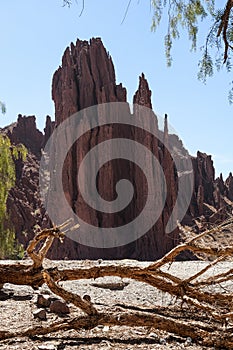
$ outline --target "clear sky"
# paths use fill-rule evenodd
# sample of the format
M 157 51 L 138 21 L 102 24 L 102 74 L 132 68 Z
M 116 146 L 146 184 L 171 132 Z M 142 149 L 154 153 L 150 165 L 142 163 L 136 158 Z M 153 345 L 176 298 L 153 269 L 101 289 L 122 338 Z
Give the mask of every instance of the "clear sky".
M 92 37 L 101 37 L 106 48 L 112 56 L 116 71 L 117 83 L 122 82 L 128 92 L 128 101 L 132 103 L 132 97 L 138 85 L 138 76 L 144 71 L 152 92 L 152 100 L 154 111 L 160 115 L 168 114 L 170 122 L 177 132 L 192 155 L 195 155 L 197 150 L 213 155 L 217 176 L 221 171 L 225 178 L 233 168 L 233 149 L 232 144 L 233 122 L 233 107 L 228 104 L 227 94 L 232 75 L 223 71 L 210 78 L 205 86 L 197 80 L 198 62 L 201 53 L 190 53 L 190 44 L 186 34 L 182 35 L 181 40 L 175 43 L 173 53 L 173 64 L 171 68 L 167 68 L 164 53 L 163 39 L 166 29 L 166 23 L 162 21 L 161 28 L 155 34 L 150 31 L 152 13 L 150 9 L 149 1 L 132 0 L 125 22 L 121 24 L 124 15 L 128 0 L 85 0 L 85 7 L 81 17 L 78 16 L 82 8 L 82 0 L 75 2 L 70 8 L 62 6 L 63 0 L 9 0 L 1 2 L 0 41 L 1 45 L 0 68 L 0 99 L 6 103 L 7 109 L 7 114 L 0 117 L 0 127 L 4 126 L 16 120 L 18 114 L 29 115 L 36 115 L 38 128 L 43 129 L 46 115 L 51 115 L 54 119 L 54 108 L 51 96 L 51 83 L 53 74 L 60 64 L 62 55 L 66 47 L 78 38 L 88 40 Z M 202 35 L 198 43 L 199 48 L 205 42 Z M 205 32 L 206 26 L 202 25 L 201 32 Z

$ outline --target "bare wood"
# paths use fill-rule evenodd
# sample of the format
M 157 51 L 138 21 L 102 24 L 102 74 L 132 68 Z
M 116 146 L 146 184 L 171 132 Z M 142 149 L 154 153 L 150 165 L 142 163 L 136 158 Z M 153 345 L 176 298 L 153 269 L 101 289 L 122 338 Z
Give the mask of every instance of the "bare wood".
M 180 335 L 186 337 L 192 334 L 193 338 L 197 340 L 208 335 L 208 332 L 218 331 L 216 327 L 191 324 L 159 315 L 152 315 L 148 313 L 131 312 L 123 313 L 116 312 L 115 314 L 107 314 L 103 313 L 96 315 L 88 316 L 81 316 L 65 322 L 63 321 L 54 323 L 48 327 L 36 327 L 32 328 L 12 334 L 11 332 L 0 332 L 0 339 L 5 339 L 14 337 L 25 336 L 40 335 L 53 332 L 60 330 L 76 329 L 83 328 L 90 329 L 95 327 L 99 324 L 104 325 L 111 326 L 115 325 L 120 326 L 124 326 L 135 327 L 133 326 L 153 327 L 162 330 L 166 330 Z
M 45 272 L 44 270 L 43 275 L 44 279 L 46 283 L 53 293 L 63 298 L 66 302 L 71 303 L 72 303 L 83 311 L 89 315 L 92 315 L 97 314 L 97 311 L 90 301 L 83 300 L 80 296 L 67 291 L 57 285 L 46 270 Z
M 219 346 L 229 349 L 233 348 L 232 328 L 225 329 L 223 334 L 223 325 L 233 321 L 232 303 L 233 293 L 224 294 L 207 290 L 208 286 L 228 281 L 233 278 L 233 269 L 206 278 L 202 275 L 208 270 L 222 261 L 233 255 L 233 245 L 227 245 L 220 247 L 215 244 L 206 243 L 206 237 L 228 230 L 233 230 L 233 220 L 231 218 L 218 226 L 194 236 L 187 228 L 180 228 L 188 237 L 186 242 L 174 248 L 161 259 L 145 268 L 127 266 L 122 263 L 115 265 L 99 266 L 82 266 L 77 269 L 66 269 L 60 270 L 56 268 L 44 269 L 43 262 L 47 252 L 55 238 L 63 240 L 69 221 L 58 227 L 43 230 L 30 242 L 27 252 L 32 260 L 32 264 L 23 263 L 4 265 L 0 265 L 0 288 L 6 283 L 21 284 L 37 287 L 46 283 L 53 293 L 61 297 L 67 302 L 72 303 L 87 315 L 61 322 L 57 322 L 44 327 L 34 327 L 19 331 L 15 333 L 0 331 L 0 339 L 38 335 L 64 330 L 85 328 L 90 329 L 99 325 L 113 325 L 134 327 L 139 326 L 153 327 L 180 335 L 185 337 L 189 336 L 198 343 L 210 346 Z M 69 292 L 59 285 L 59 281 L 63 281 L 96 278 L 107 276 L 118 276 L 124 278 L 129 278 L 146 283 L 164 292 L 176 297 L 176 299 L 186 303 L 192 308 L 194 313 L 200 314 L 201 323 L 190 320 L 178 320 L 171 312 L 165 315 L 159 314 L 152 314 L 145 311 L 137 312 L 128 311 L 123 313 L 117 310 L 106 313 L 99 313 L 95 307 L 94 301 Z M 210 264 L 186 279 L 179 278 L 163 270 L 166 264 L 173 262 L 178 254 L 186 249 L 214 260 Z M 44 239 L 44 243 L 38 251 L 36 251 L 39 242 L 41 244 Z
M 63 320 L 58 322 L 53 323 L 47 326 L 41 326 L 33 327 L 15 332 L 0 331 L 0 340 L 2 340 L 17 337 L 29 337 L 37 335 L 44 335 L 53 332 L 71 330 L 71 329 L 78 330 L 83 328 L 86 329 L 91 329 L 95 327 L 99 324 L 109 326 L 126 326 L 133 327 L 138 326 L 154 328 L 177 334 L 183 337 L 192 337 L 193 341 L 208 346 L 225 346 L 226 349 L 232 349 L 233 345 L 233 339 L 231 330 L 225 330 L 219 338 L 218 328 L 211 326 L 186 322 L 184 322 L 159 315 L 153 315 L 146 313 L 133 312 L 122 313 L 118 313 L 112 314 L 101 314 L 89 316 L 82 316 L 66 321 Z

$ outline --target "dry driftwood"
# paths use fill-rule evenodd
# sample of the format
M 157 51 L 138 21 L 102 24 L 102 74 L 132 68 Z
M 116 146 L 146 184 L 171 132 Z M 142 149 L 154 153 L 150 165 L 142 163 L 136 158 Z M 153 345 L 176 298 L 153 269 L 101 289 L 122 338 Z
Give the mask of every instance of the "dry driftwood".
M 83 328 L 90 329 L 100 324 L 109 326 L 113 325 L 134 327 L 139 326 L 149 327 L 173 333 L 183 337 L 190 337 L 198 343 L 207 346 L 223 347 L 229 349 L 233 349 L 233 293 L 221 293 L 214 290 L 213 286 L 222 285 L 233 279 L 233 268 L 223 273 L 213 274 L 209 277 L 204 275 L 206 271 L 211 269 L 221 262 L 232 257 L 233 245 L 217 238 L 231 232 L 233 226 L 232 218 L 217 227 L 205 231 L 196 236 L 186 228 L 180 227 L 186 243 L 180 244 L 162 258 L 145 268 L 124 266 L 125 264 L 101 266 L 84 266 L 78 269 L 66 269 L 60 270 L 56 268 L 47 269 L 43 268 L 43 261 L 49 248 L 55 238 L 62 240 L 65 234 L 65 230 L 68 223 L 49 229 L 42 230 L 29 244 L 27 252 L 32 260 L 32 265 L 26 265 L 22 263 L 7 265 L 0 265 L 0 288 L 6 283 L 38 287 L 46 283 L 50 290 L 68 302 L 72 303 L 82 311 L 84 315 L 68 320 L 49 324 L 45 327 L 39 326 L 20 330 L 16 333 L 8 331 L 0 331 L 0 340 L 9 338 L 42 335 L 60 330 L 77 329 Z M 177 308 L 169 309 L 169 306 L 165 312 L 158 310 L 156 314 L 142 309 L 133 309 L 124 305 L 115 309 L 113 308 L 106 313 L 98 311 L 94 301 L 88 296 L 82 297 L 67 291 L 57 283 L 63 281 L 113 276 L 125 277 L 149 284 L 163 292 L 175 296 L 177 301 L 183 302 L 177 304 Z M 164 266 L 173 262 L 177 256 L 184 250 L 189 250 L 202 258 L 211 260 L 208 265 L 200 271 L 185 279 L 181 279 L 163 270 Z M 188 305 L 186 318 L 178 318 L 180 310 L 184 305 Z M 189 319 L 188 310 L 192 310 L 197 319 Z M 45 242 L 36 253 L 36 248 L 41 241 Z

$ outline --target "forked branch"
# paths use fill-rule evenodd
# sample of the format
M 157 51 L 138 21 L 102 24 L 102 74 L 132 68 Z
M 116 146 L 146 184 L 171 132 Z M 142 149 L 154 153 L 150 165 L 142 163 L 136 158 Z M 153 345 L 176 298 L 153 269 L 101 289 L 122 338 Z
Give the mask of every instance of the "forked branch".
M 26 284 L 33 286 L 41 286 L 44 282 L 53 293 L 82 310 L 86 315 L 50 324 L 44 327 L 38 326 L 20 330 L 16 333 L 5 331 L 0 331 L 0 339 L 24 336 L 41 335 L 62 330 L 86 328 L 90 329 L 99 325 L 113 325 L 134 327 L 138 326 L 151 327 L 177 334 L 183 337 L 189 336 L 196 342 L 206 346 L 219 346 L 228 349 L 233 349 L 233 335 L 232 331 L 233 321 L 233 296 L 232 289 L 224 294 L 212 287 L 233 282 L 233 268 L 220 272 L 215 268 L 227 259 L 231 259 L 233 252 L 233 244 L 229 242 L 224 244 L 217 238 L 226 232 L 231 233 L 233 229 L 233 219 L 231 218 L 218 226 L 205 231 L 198 235 L 194 235 L 189 228 L 178 227 L 186 237 L 185 242 L 176 247 L 159 260 L 150 264 L 146 267 L 130 266 L 122 261 L 105 265 L 98 265 L 94 262 L 74 269 L 43 268 L 43 261 L 55 237 L 63 240 L 69 221 L 58 227 L 42 230 L 29 245 L 27 251 L 33 262 L 32 265 L 25 264 L 9 265 L 0 265 L 0 283 L 2 287 L 5 283 Z M 106 313 L 98 311 L 93 300 L 87 295 L 82 297 L 64 289 L 59 282 L 75 280 L 97 278 L 106 276 L 116 276 L 133 279 L 148 284 L 164 293 L 168 293 L 176 298 L 175 305 L 172 305 L 173 309 L 168 309 L 166 314 L 143 311 L 132 310 L 126 304 L 127 312 L 114 306 Z M 184 249 L 206 258 L 206 265 L 190 276 L 182 278 L 175 274 L 170 273 L 168 267 Z M 189 310 L 199 318 L 199 323 L 189 317 Z M 179 320 L 178 313 L 182 311 L 187 316 Z M 40 249 L 36 248 L 41 244 Z M 188 308 L 183 307 L 187 304 Z

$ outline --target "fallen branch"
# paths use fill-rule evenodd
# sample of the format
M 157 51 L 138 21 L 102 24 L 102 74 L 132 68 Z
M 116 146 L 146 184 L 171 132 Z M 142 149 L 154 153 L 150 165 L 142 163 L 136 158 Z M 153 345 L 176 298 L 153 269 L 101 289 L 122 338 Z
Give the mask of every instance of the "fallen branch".
M 233 335 L 231 326 L 233 322 L 232 302 L 233 298 L 233 293 L 220 293 L 210 287 L 227 283 L 233 279 L 233 268 L 221 273 L 214 274 L 210 277 L 206 274 L 227 258 L 231 257 L 233 252 L 233 245 L 217 246 L 215 235 L 226 232 L 232 232 L 233 222 L 231 218 L 217 227 L 216 227 L 195 236 L 187 229 L 180 227 L 181 231 L 187 235 L 186 242 L 176 247 L 159 260 L 146 267 L 130 266 L 123 262 L 109 265 L 84 264 L 79 268 L 73 269 L 43 268 L 43 262 L 47 252 L 55 238 L 63 240 L 66 229 L 70 222 L 65 223 L 59 227 L 43 230 L 29 244 L 27 252 L 32 260 L 32 264 L 24 263 L 0 265 L 0 286 L 9 283 L 38 287 L 45 283 L 53 293 L 64 299 L 67 303 L 71 303 L 83 311 L 86 315 L 64 321 L 53 323 L 43 327 L 33 327 L 16 332 L 0 331 L 0 339 L 38 335 L 64 330 L 85 328 L 90 329 L 100 324 L 108 326 L 112 325 L 133 327 L 137 326 L 150 327 L 176 334 L 183 337 L 190 337 L 196 342 L 206 346 L 219 346 L 229 349 L 233 349 Z M 83 297 L 68 291 L 58 284 L 62 281 L 97 278 L 107 276 L 116 276 L 133 279 L 140 282 L 146 283 L 161 291 L 176 297 L 177 310 L 166 314 L 155 314 L 146 310 L 134 311 L 127 309 L 127 312 L 117 309 L 106 313 L 98 312 L 94 301 L 87 295 Z M 206 266 L 187 278 L 181 278 L 168 272 L 166 268 L 167 264 L 171 264 L 184 249 L 213 260 Z M 182 309 L 187 318 L 179 319 L 177 311 Z M 191 319 L 188 313 L 189 309 L 198 317 L 198 321 Z M 183 309 L 183 304 L 188 304 L 188 309 Z M 215 239 L 211 241 L 214 235 Z

